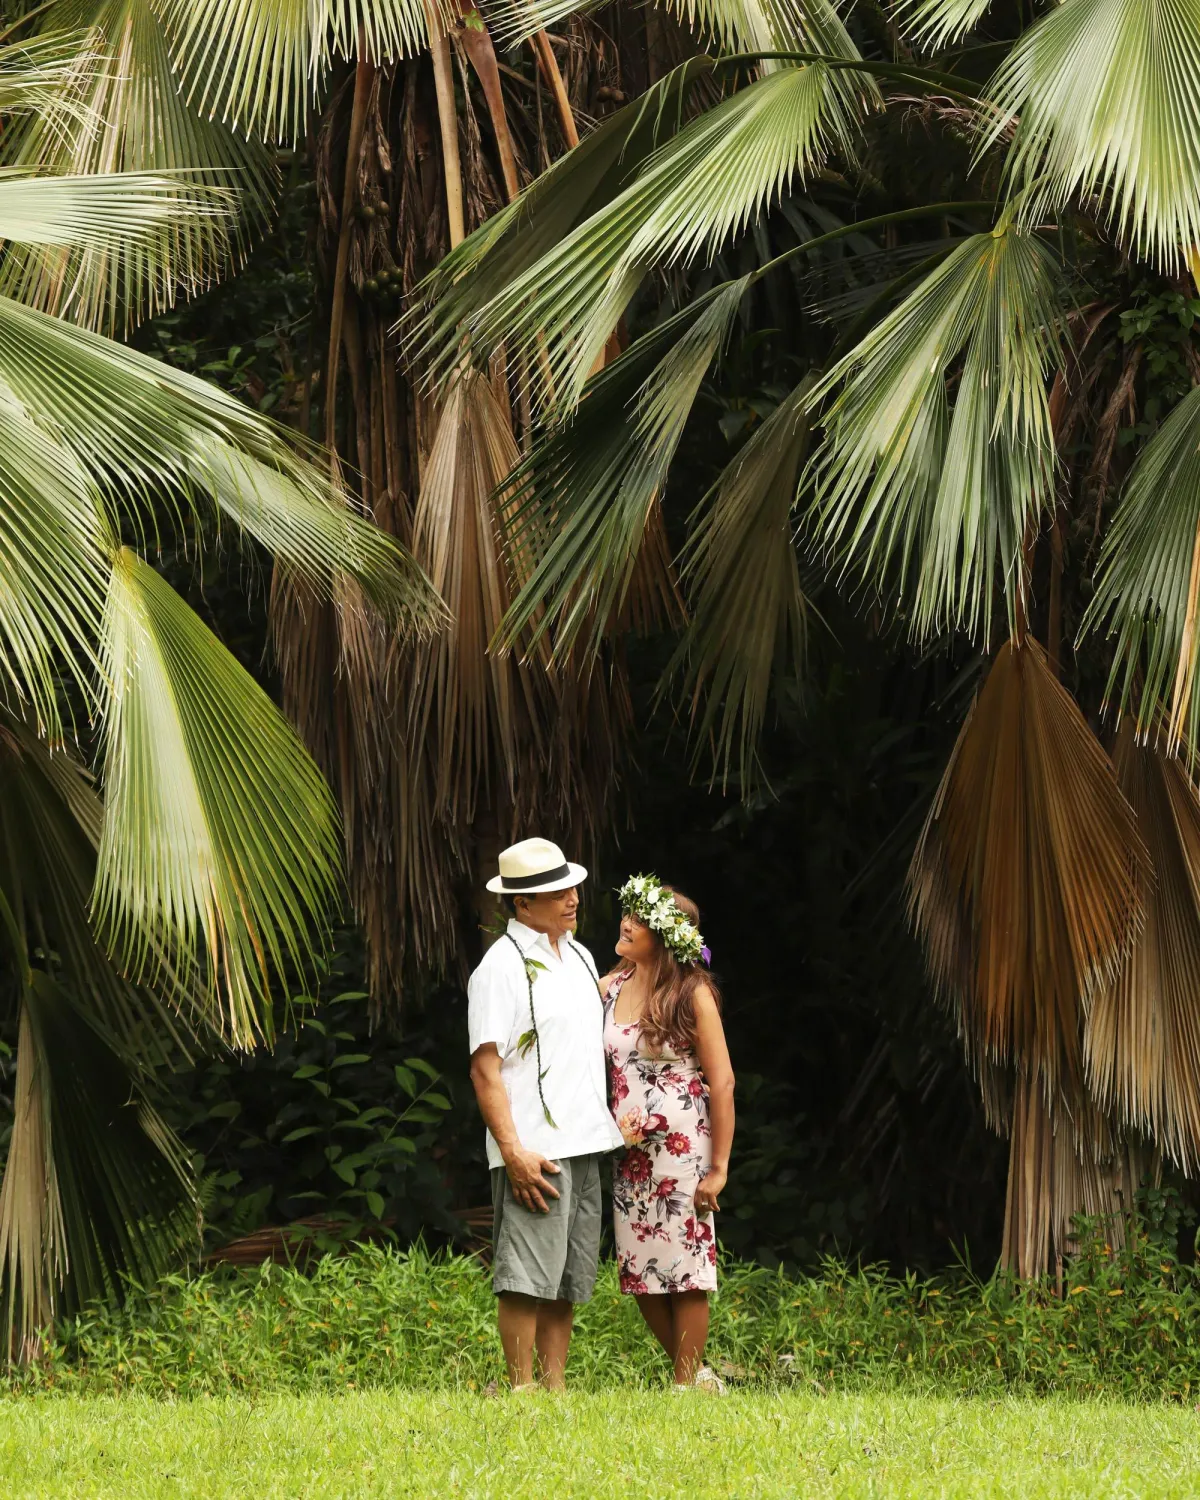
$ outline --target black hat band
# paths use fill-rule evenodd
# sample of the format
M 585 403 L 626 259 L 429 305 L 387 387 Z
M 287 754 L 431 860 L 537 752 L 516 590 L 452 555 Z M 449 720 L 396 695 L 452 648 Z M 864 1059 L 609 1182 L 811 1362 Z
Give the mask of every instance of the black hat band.
M 524 877 L 511 877 L 501 876 L 502 888 L 504 892 L 515 892 L 528 889 L 548 881 L 552 881 L 571 876 L 570 864 L 565 863 L 557 868 Z

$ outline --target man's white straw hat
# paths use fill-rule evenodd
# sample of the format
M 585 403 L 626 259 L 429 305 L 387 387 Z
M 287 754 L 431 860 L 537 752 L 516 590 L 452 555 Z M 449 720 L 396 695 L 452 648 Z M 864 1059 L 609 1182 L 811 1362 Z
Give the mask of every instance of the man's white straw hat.
M 520 842 L 501 852 L 498 859 L 499 875 L 487 881 L 487 889 L 493 893 L 513 895 L 524 895 L 568 889 L 586 880 L 588 872 L 583 866 L 567 861 L 562 851 L 556 844 L 541 838 L 531 838 Z

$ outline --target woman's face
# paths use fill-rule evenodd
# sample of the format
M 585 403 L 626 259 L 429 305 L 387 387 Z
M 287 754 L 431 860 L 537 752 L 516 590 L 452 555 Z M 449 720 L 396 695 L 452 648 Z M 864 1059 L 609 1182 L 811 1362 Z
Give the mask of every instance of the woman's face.
M 652 964 L 656 955 L 657 941 L 650 928 L 630 913 L 624 913 L 621 918 L 619 938 L 615 946 L 616 954 L 631 964 L 648 966 Z

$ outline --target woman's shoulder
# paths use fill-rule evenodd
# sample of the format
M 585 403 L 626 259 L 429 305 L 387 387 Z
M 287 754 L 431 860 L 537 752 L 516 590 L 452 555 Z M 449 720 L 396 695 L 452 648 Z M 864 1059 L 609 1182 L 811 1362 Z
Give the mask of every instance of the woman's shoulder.
M 611 998 L 613 992 L 628 978 L 631 971 L 618 966 L 600 978 L 599 983 L 602 993 L 606 999 Z

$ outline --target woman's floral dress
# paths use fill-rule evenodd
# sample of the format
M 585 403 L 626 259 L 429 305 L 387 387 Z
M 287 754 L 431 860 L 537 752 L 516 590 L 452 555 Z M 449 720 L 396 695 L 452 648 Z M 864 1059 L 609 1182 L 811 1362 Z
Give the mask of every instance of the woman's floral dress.
M 609 1073 L 611 1109 L 627 1147 L 615 1157 L 613 1173 L 614 1226 L 622 1292 L 632 1294 L 715 1289 L 717 1251 L 711 1215 L 696 1217 L 693 1194 L 712 1164 L 708 1090 L 694 1055 L 667 1050 L 650 1056 L 640 1049 L 640 1024 L 620 1025 L 615 1020 L 616 1000 L 629 973 L 615 976 L 605 998 L 604 1046 Z

